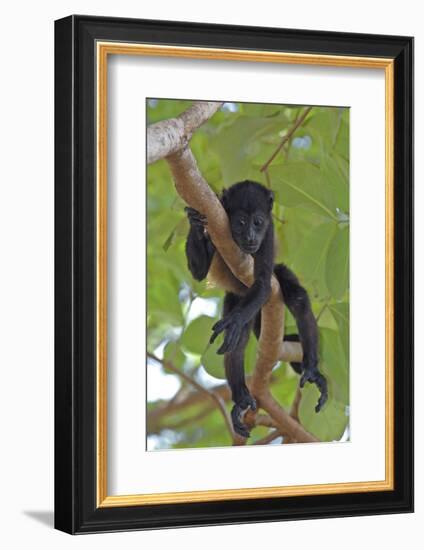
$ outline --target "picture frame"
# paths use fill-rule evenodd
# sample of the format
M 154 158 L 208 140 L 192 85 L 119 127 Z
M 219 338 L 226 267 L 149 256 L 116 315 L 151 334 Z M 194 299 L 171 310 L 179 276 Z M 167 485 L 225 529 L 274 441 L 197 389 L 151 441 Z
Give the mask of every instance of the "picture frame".
M 128 530 L 411 512 L 413 506 L 413 38 L 407 37 L 125 19 L 74 15 L 55 22 L 55 528 L 73 534 Z M 115 54 L 204 60 L 212 59 L 321 67 L 379 68 L 385 73 L 385 213 L 386 217 L 385 380 L 385 480 L 378 481 L 222 490 L 204 491 L 184 491 L 180 494 L 107 495 L 107 281 L 106 277 L 107 237 L 107 67 L 108 57 Z

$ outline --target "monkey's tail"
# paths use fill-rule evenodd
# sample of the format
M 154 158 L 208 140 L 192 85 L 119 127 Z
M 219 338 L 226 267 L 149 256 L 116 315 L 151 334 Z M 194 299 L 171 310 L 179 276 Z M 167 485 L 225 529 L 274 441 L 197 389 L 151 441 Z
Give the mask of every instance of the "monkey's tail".
M 284 296 L 292 299 L 297 297 L 298 292 L 301 287 L 298 279 L 296 276 L 284 263 L 274 265 L 274 273 L 280 285 Z M 289 334 L 284 336 L 284 341 L 299 342 L 300 339 L 298 334 Z M 301 363 L 295 362 L 289 363 L 297 374 L 302 374 L 302 367 Z
M 293 342 L 298 342 L 300 341 L 299 336 L 298 334 L 288 334 L 284 336 L 284 341 Z M 291 362 L 290 364 L 294 371 L 298 374 L 302 374 L 302 367 L 301 363 L 295 362 Z

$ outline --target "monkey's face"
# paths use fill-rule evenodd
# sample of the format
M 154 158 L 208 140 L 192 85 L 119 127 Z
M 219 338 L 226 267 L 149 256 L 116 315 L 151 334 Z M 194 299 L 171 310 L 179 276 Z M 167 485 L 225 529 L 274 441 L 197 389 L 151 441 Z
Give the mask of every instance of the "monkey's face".
M 242 251 L 249 254 L 253 254 L 258 251 L 266 234 L 269 223 L 269 215 L 264 212 L 257 210 L 252 213 L 248 213 L 244 211 L 240 210 L 233 213 L 230 217 L 230 222 L 233 239 Z

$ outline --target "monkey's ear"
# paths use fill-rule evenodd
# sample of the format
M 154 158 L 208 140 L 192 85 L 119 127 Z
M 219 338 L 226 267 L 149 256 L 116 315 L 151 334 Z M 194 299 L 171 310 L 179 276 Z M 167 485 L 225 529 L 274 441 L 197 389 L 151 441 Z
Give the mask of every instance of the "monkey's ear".
M 274 192 L 271 190 L 268 191 L 269 195 L 269 208 L 271 212 L 273 206 L 274 200 Z

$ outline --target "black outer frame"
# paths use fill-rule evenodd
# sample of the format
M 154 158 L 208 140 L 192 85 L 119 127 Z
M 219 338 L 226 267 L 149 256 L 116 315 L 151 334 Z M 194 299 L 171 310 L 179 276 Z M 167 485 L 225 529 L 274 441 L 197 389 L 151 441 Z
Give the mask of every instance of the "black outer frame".
M 250 27 L 82 16 L 71 16 L 55 22 L 55 527 L 71 534 L 127 530 L 379 514 L 413 511 L 413 38 L 407 37 Z M 395 58 L 395 198 L 395 352 L 395 487 L 394 491 L 179 504 L 96 508 L 96 165 L 95 44 L 97 40 L 277 51 L 371 57 Z

